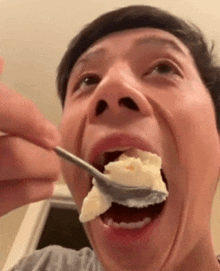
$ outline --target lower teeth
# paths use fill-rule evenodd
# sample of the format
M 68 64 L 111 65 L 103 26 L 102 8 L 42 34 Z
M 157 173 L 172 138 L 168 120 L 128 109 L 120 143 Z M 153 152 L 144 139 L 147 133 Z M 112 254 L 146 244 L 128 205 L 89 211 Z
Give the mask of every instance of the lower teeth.
M 108 219 L 110 218 L 105 219 L 104 223 L 108 225 L 109 226 L 117 228 L 122 228 L 129 229 L 140 228 L 150 223 L 152 219 L 150 217 L 146 217 L 144 220 L 137 222 L 133 223 L 129 223 L 121 222 L 120 223 L 114 222 L 112 218 Z

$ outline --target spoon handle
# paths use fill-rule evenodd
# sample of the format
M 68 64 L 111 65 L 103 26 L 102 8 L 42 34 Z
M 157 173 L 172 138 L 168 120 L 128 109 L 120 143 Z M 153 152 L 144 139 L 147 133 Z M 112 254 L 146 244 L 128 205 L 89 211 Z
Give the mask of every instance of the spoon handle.
M 108 179 L 106 178 L 105 178 L 104 174 L 103 174 L 94 167 L 82 159 L 76 156 L 69 152 L 58 146 L 57 145 L 54 149 L 57 154 L 61 157 L 75 164 L 84 169 L 92 176 L 99 179 Z

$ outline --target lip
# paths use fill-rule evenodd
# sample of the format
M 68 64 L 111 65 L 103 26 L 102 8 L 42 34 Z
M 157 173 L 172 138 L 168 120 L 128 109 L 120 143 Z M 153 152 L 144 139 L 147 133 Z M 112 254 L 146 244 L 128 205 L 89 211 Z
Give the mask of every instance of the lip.
M 158 153 L 151 144 L 144 139 L 140 137 L 119 133 L 117 134 L 113 134 L 95 143 L 92 147 L 89 153 L 88 157 L 88 161 L 91 165 L 92 164 L 96 161 L 99 156 L 105 152 L 106 152 L 112 148 L 119 147 L 131 147 L 141 149 L 142 151 L 146 151 L 159 155 Z
M 133 244 L 138 241 L 141 240 L 144 242 L 148 240 L 153 236 L 153 233 L 158 233 L 158 227 L 160 227 L 161 223 L 166 211 L 167 206 L 166 202 L 163 208 L 163 209 L 159 215 L 148 224 L 143 226 L 142 228 L 136 229 L 129 229 L 117 228 L 104 224 L 100 216 L 99 215 L 98 220 L 99 226 L 103 228 L 104 230 L 105 235 L 109 242 L 114 243 L 119 243 L 122 245 L 126 245 Z

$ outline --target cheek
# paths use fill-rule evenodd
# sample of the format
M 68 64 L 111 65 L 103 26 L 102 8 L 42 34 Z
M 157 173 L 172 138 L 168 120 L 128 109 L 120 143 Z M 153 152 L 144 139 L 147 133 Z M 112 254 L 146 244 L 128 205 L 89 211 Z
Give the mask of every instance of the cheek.
M 62 138 L 62 147 L 72 153 L 80 157 L 81 155 L 81 148 L 83 137 L 85 118 L 79 111 L 78 112 L 76 107 L 72 110 L 65 108 L 62 119 L 59 128 Z M 88 188 L 88 174 L 78 167 L 71 163 L 62 159 L 61 165 L 64 178 L 74 198 L 74 200 L 78 206 L 81 206 L 82 201 L 87 194 Z
M 210 184 L 211 184 L 210 180 L 214 180 L 218 176 L 219 158 L 219 139 L 216 124 L 214 108 L 211 99 L 207 93 L 203 91 L 196 93 L 196 91 L 191 91 L 185 98 L 183 102 L 178 104 L 178 108 L 174 112 L 175 116 L 173 115 L 174 121 L 174 129 L 178 146 L 178 150 L 181 163 L 187 171 L 188 179 L 192 179 L 199 180 L 200 186 L 201 183 L 209 180 Z
M 172 144 L 176 145 L 178 163 L 184 175 L 185 182 L 188 188 L 191 186 L 191 192 L 195 191 L 195 188 L 201 190 L 202 188 L 201 183 L 206 184 L 202 187 L 207 187 L 207 184 L 212 189 L 211 185 L 214 185 L 219 173 L 219 163 L 220 159 L 219 144 L 219 138 L 216 123 L 214 107 L 210 95 L 198 80 L 187 84 L 185 83 L 178 87 L 161 92 L 151 100 L 151 102 L 158 113 L 158 117 L 164 125 L 165 129 L 169 129 L 172 139 Z
M 81 209 L 82 203 L 84 199 L 87 195 L 88 194 L 89 186 L 88 178 L 85 172 L 71 164 L 65 161 L 62 161 L 62 164 L 61 164 L 63 176 L 68 187 L 70 191 L 79 210 Z
M 82 111 L 78 110 L 78 106 L 72 106 L 68 105 L 70 106 L 65 107 L 60 125 L 59 126 L 59 130 L 62 137 L 62 146 L 69 151 L 77 155 L 80 155 L 81 144 L 84 128 L 84 121 L 85 117 Z

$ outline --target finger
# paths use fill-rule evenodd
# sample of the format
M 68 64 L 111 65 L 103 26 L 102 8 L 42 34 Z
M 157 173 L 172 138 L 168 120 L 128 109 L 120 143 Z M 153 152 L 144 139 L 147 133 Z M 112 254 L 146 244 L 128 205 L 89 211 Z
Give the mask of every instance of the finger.
M 3 74 L 5 61 L 4 60 L 3 56 L 0 56 L 0 75 Z
M 60 135 L 56 126 L 46 119 L 43 115 L 38 109 L 35 103 L 30 100 L 25 98 L 18 93 L 14 92 L 4 85 L 5 84 L 0 83 L 0 130 L 6 133 L 13 135 L 17 135 L 30 141 L 38 145 L 48 148 L 52 148 L 59 144 L 60 140 Z
M 35 202 L 43 200 L 50 198 L 53 194 L 54 189 L 55 185 L 51 181 L 45 180 L 12 180 L 9 186 L 9 182 L 0 182 L 1 189 L 0 190 L 0 217 L 13 210 L 22 206 Z
M 38 146 L 23 139 L 16 137 L 8 136 L 0 137 L 0 182 L 4 180 L 23 179 L 45 179 L 53 181 L 58 179 L 61 173 L 60 164 L 59 158 L 53 150 L 49 150 Z

